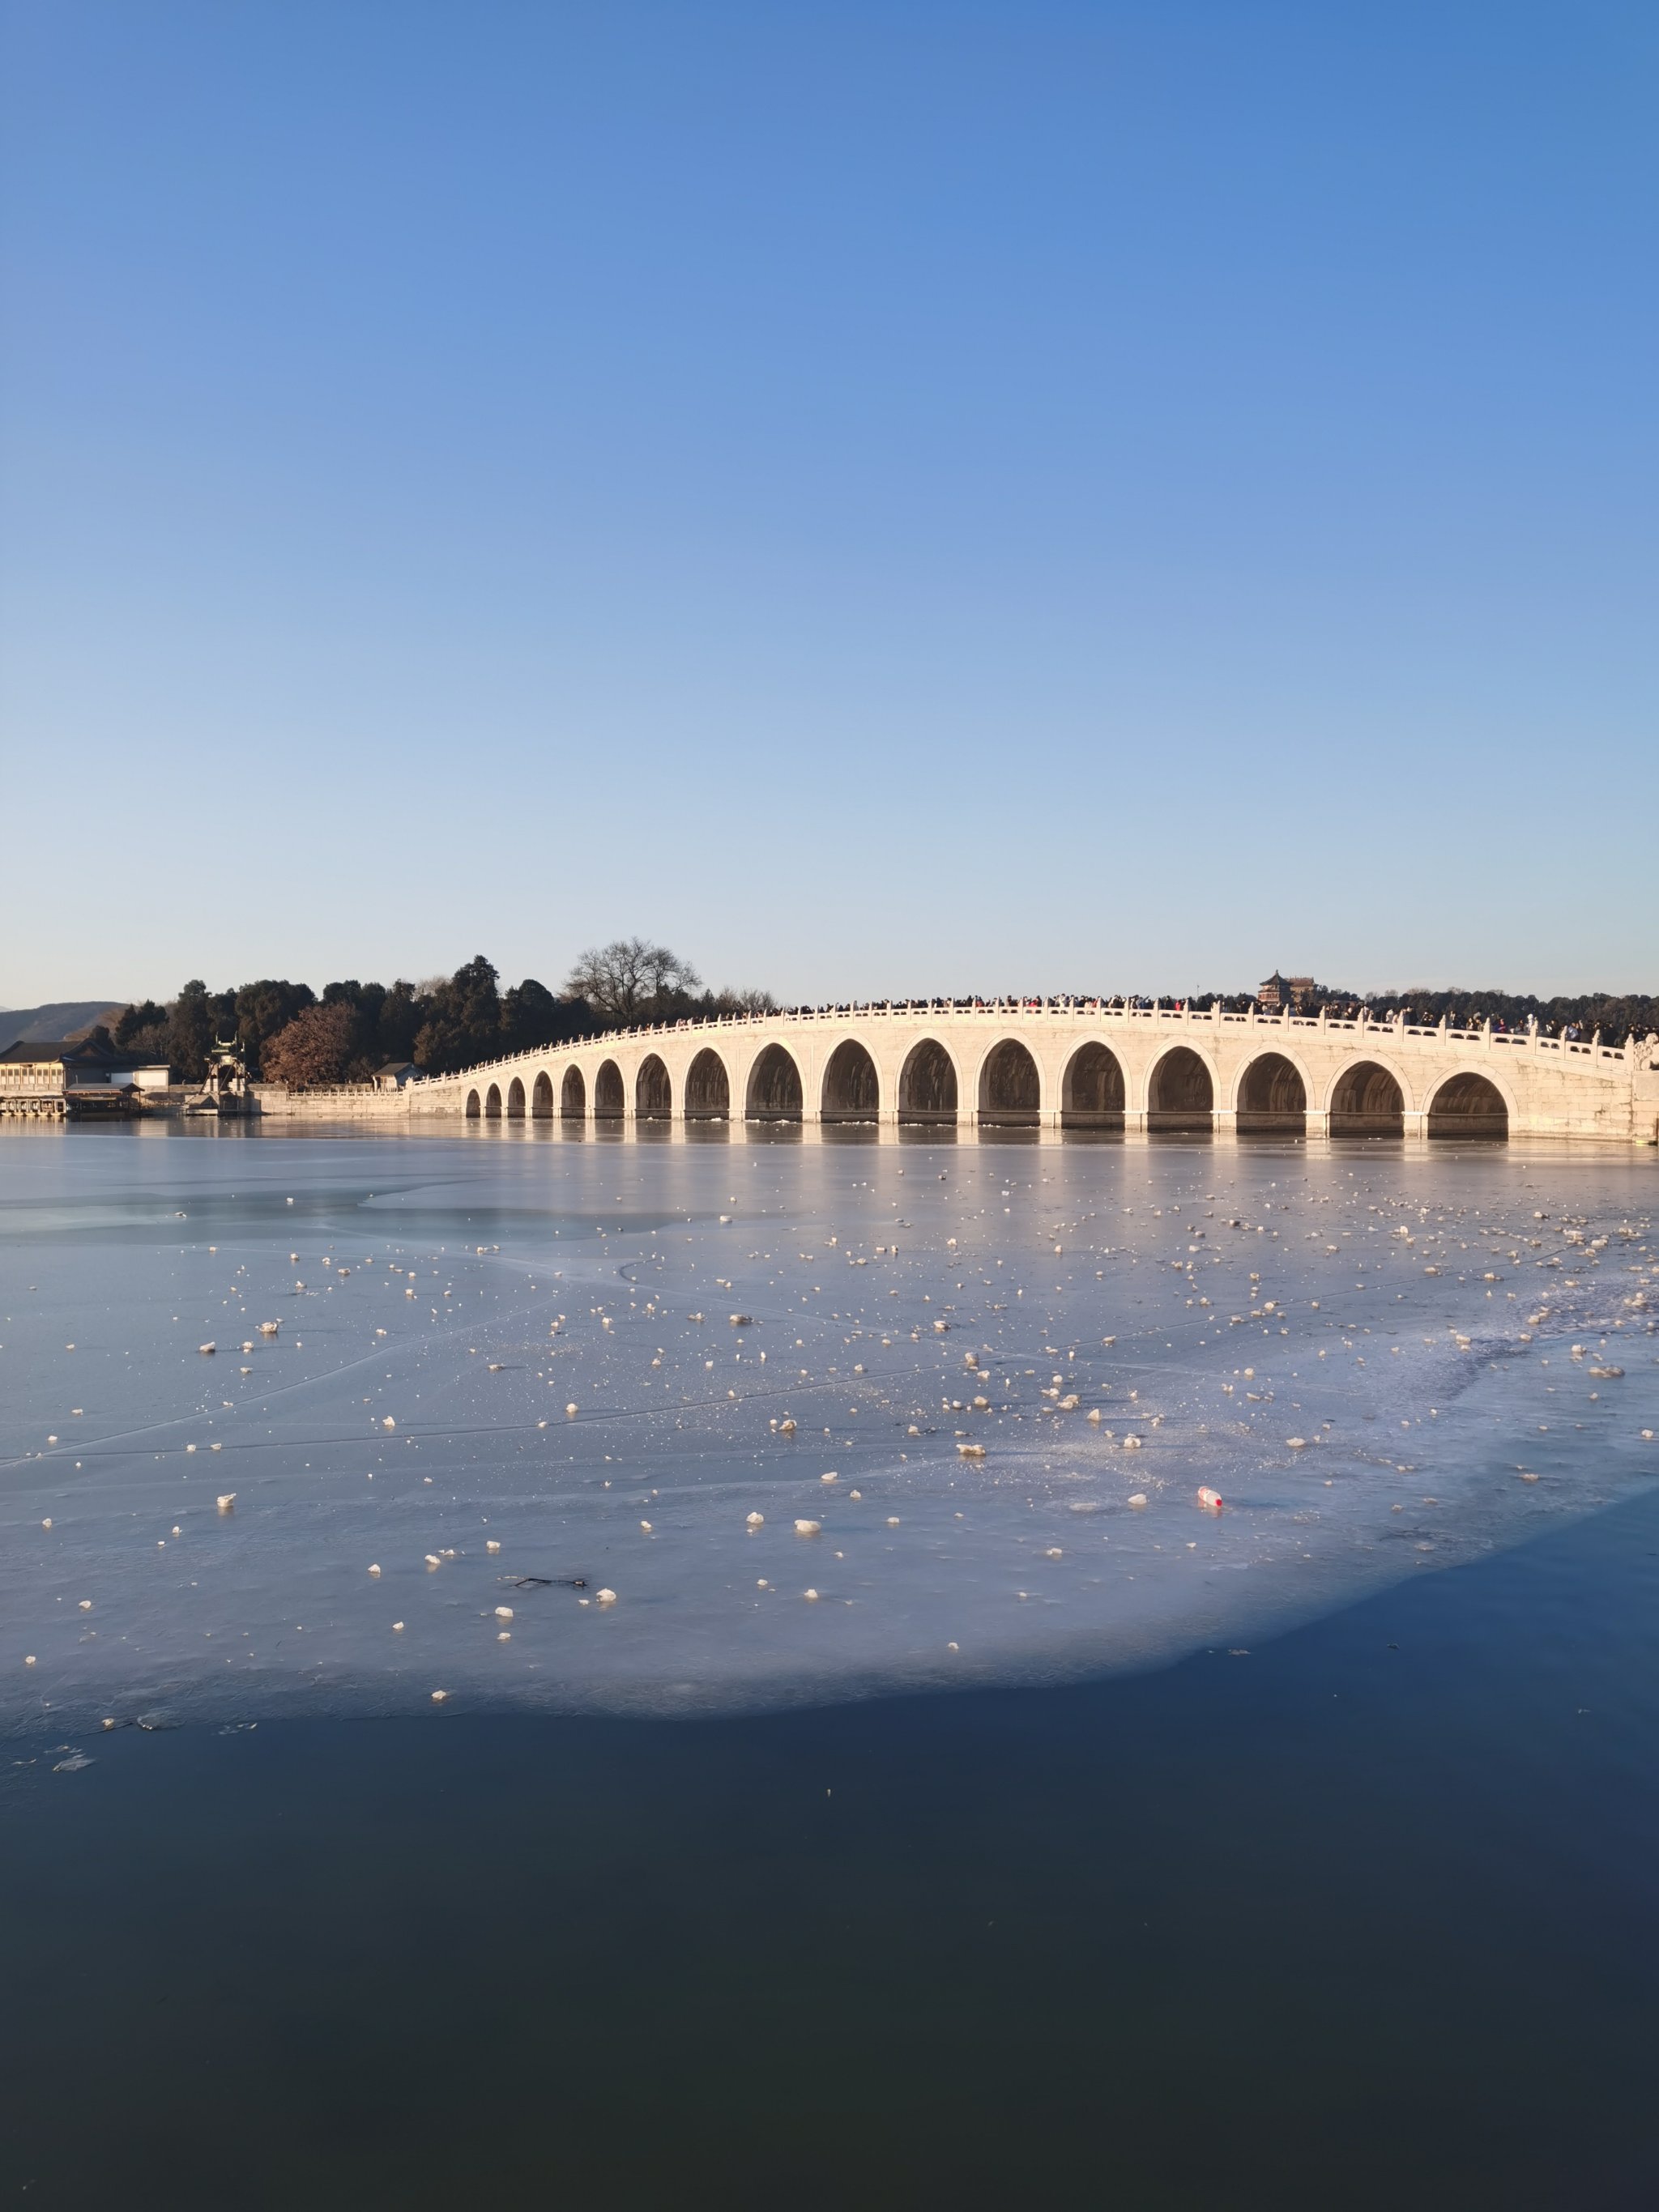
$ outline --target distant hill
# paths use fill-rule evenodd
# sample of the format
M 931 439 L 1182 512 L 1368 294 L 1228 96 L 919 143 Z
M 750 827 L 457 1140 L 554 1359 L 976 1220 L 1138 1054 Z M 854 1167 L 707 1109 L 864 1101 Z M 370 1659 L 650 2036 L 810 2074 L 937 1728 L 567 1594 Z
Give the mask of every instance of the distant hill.
M 112 1027 L 129 1002 L 106 999 L 94 1001 L 54 1003 L 22 1010 L 0 1011 L 0 1052 L 21 1039 L 60 1040 L 77 1037 L 101 1022 Z

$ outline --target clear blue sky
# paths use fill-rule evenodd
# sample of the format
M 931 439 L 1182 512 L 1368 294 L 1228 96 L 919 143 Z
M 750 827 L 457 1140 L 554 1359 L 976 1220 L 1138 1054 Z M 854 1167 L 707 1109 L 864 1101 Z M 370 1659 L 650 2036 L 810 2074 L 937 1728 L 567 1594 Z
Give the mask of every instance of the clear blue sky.
M 665 939 L 718 981 L 765 983 L 787 999 L 946 989 L 1248 987 L 1277 963 L 1358 987 L 1431 980 L 1545 988 L 1659 986 L 1656 283 L 1659 13 L 1648 0 L 930 4 L 557 5 L 555 0 L 3 0 L 3 278 L 0 1005 L 251 978 L 424 975 L 475 952 L 556 985 L 584 944 L 635 931 Z

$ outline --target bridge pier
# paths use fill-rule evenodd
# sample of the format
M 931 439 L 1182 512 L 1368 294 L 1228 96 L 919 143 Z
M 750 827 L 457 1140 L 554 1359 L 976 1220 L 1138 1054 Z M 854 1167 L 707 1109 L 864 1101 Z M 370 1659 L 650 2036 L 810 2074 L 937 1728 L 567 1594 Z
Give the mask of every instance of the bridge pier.
M 1237 1111 L 1232 1109 L 1213 1109 L 1212 1113 L 1212 1133 L 1217 1137 L 1236 1138 L 1237 1132 Z
M 1403 1134 L 1407 1140 L 1419 1139 L 1426 1140 L 1428 1134 L 1428 1114 L 1425 1111 L 1407 1110 L 1402 1115 Z

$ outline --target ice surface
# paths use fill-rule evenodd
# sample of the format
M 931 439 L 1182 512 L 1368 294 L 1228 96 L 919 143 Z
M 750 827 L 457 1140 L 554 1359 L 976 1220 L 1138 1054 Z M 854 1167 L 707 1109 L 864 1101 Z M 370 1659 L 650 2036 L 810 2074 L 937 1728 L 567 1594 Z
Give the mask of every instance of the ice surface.
M 1650 1153 L 1529 1147 L 993 1139 L 909 1142 L 743 1130 L 628 1142 L 528 1125 L 390 1134 L 131 1127 L 0 1134 L 0 1724 L 441 1709 L 497 1705 L 700 1712 L 986 1680 L 1036 1682 L 1243 1643 L 1390 1580 L 1447 1565 L 1611 1501 L 1659 1472 L 1659 1304 Z

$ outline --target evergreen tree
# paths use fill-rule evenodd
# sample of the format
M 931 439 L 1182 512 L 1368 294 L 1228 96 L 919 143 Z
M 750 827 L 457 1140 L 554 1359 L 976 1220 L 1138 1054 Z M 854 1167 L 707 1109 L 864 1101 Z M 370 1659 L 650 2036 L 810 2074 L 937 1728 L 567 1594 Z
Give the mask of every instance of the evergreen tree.
M 217 1011 L 203 980 L 194 979 L 185 984 L 168 1008 L 167 1031 L 167 1057 L 182 1081 L 194 1083 L 204 1080 L 208 1054 L 213 1043 L 217 1025 Z

